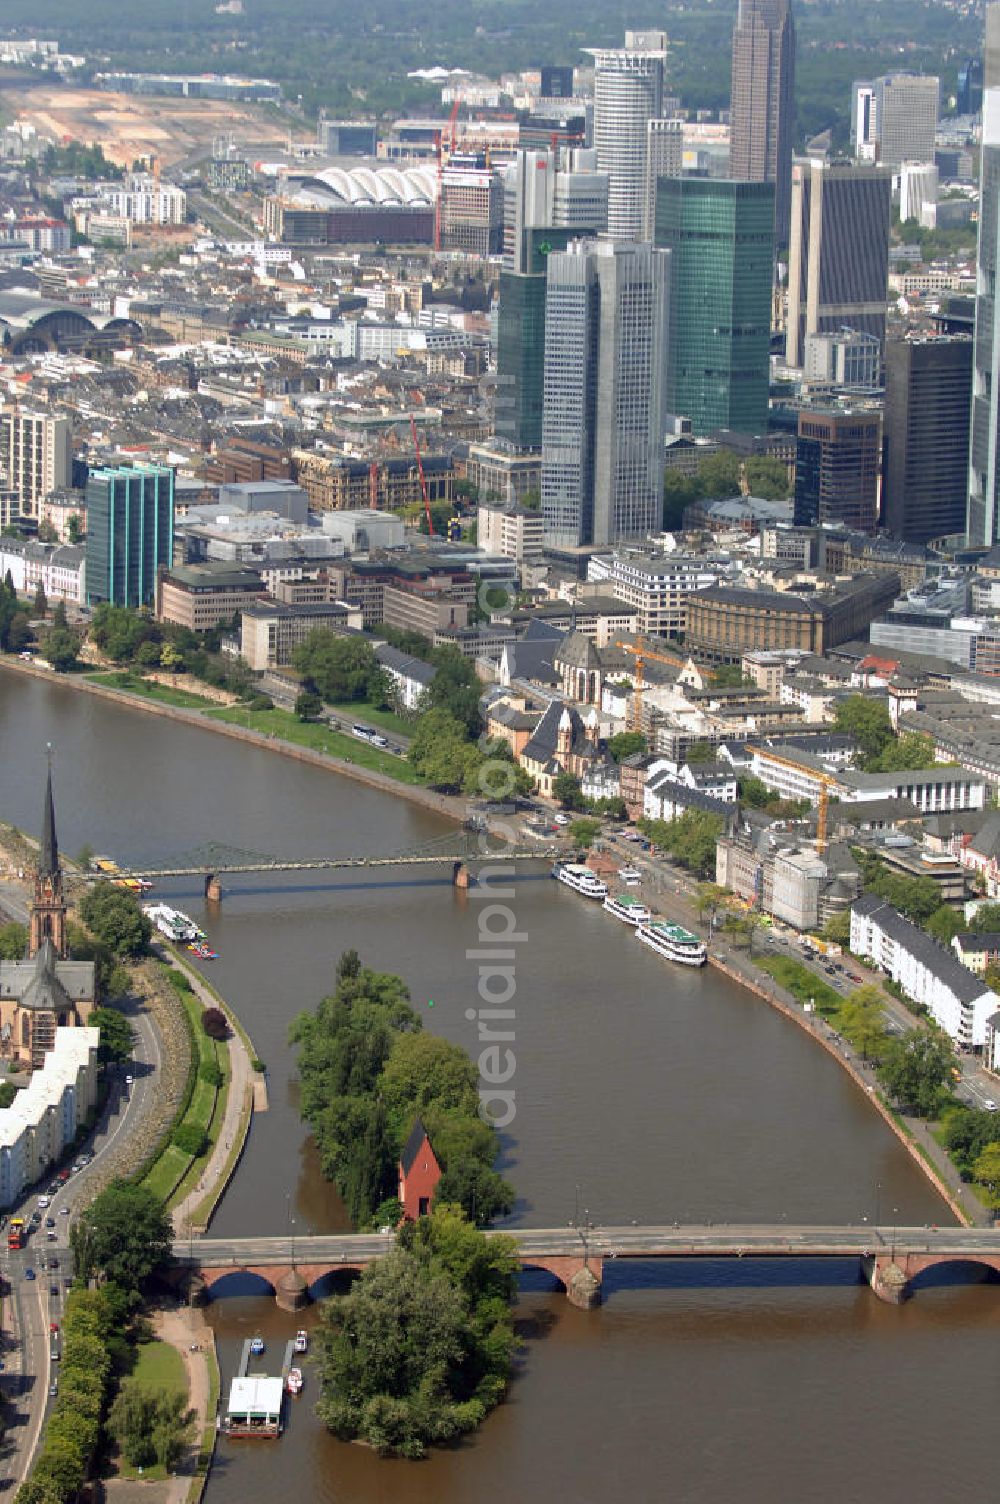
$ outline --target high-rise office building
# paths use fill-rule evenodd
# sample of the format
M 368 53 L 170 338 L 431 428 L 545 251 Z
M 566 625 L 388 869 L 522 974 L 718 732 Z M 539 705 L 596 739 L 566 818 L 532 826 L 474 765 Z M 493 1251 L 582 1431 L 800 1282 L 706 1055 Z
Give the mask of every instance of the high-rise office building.
M 134 607 L 154 602 L 158 568 L 172 565 L 174 517 L 174 471 L 168 467 L 149 465 L 95 469 L 90 472 L 86 487 L 87 521 L 86 587 L 88 603 L 108 602 Z
M 504 267 L 500 275 L 497 326 L 497 383 L 495 401 L 495 432 L 498 439 L 520 451 L 541 449 L 546 281 L 546 258 L 552 250 L 563 250 L 573 238 L 599 235 L 607 226 L 608 177 L 593 169 L 595 152 L 575 151 L 564 154 L 565 166 L 559 165 L 553 152 L 520 152 L 505 174 Z
M 972 340 L 967 335 L 889 339 L 886 349 L 882 525 L 893 537 L 917 543 L 965 532 L 968 467 L 969 423 L 972 382 Z
M 542 476 L 542 509 L 546 542 L 554 547 L 569 548 L 643 537 L 661 526 L 670 254 L 639 243 L 575 241 L 563 252 L 549 254 L 546 304 Z
M 572 65 L 542 65 L 540 72 L 540 98 L 569 98 L 573 96 L 574 84 L 574 69 Z
M 981 110 L 984 82 L 984 64 L 981 55 L 967 59 L 958 69 L 957 94 L 957 110 L 960 115 L 976 114 Z
M 859 160 L 872 160 L 868 147 L 874 143 L 874 160 L 890 166 L 898 166 L 905 161 L 933 161 L 940 96 L 940 80 L 934 76 L 901 72 L 882 76 L 870 81 L 854 82 L 852 97 L 852 142 Z M 858 119 L 859 111 L 863 117 L 870 112 L 861 122 L 868 134 L 863 151 Z
M 877 156 L 877 137 L 874 83 L 859 80 L 852 85 L 851 131 L 851 147 L 853 155 L 860 161 L 873 163 Z
M 986 7 L 983 83 L 985 90 L 1000 87 L 1000 3 L 995 1 Z
M 595 59 L 593 139 L 599 170 L 608 174 L 609 185 L 608 234 L 615 239 L 635 241 L 642 239 L 646 217 L 647 121 L 661 118 L 667 38 L 663 31 L 627 32 L 624 49 L 587 49 Z
M 657 183 L 660 177 L 680 178 L 683 170 L 683 123 L 679 118 L 651 119 L 647 124 L 646 197 L 646 211 L 644 225 L 643 240 L 652 241 L 655 230 L 655 222 Z
M 484 257 L 499 254 L 503 245 L 504 209 L 503 182 L 500 174 L 489 165 L 488 157 L 452 157 L 440 176 L 439 216 L 442 250 L 457 251 Z
M 769 182 L 744 182 L 691 178 L 661 178 L 658 185 L 655 244 L 671 251 L 669 347 L 667 399 L 669 413 L 690 418 L 694 434 L 705 435 L 722 428 L 753 435 L 764 432 L 768 420 L 769 354 L 774 245 L 774 185 Z
M 973 387 L 971 418 L 967 528 L 969 544 L 991 546 L 1000 540 L 1000 481 L 998 474 L 998 447 L 1000 443 L 1000 376 L 996 354 L 1000 338 L 999 307 L 996 292 L 1000 207 L 1000 86 L 984 91 L 975 319 Z M 987 78 L 989 74 L 989 49 L 990 33 L 987 29 Z M 992 5 L 987 14 L 988 22 L 1000 8 Z
M 840 522 L 855 530 L 873 534 L 876 530 L 881 441 L 881 418 L 877 412 L 811 408 L 799 412 L 796 448 L 794 522 L 797 527 Z
M 892 172 L 886 168 L 816 159 L 794 162 L 792 176 L 792 200 L 786 343 L 786 360 L 790 366 L 802 366 L 806 334 L 837 331 L 846 327 L 875 335 L 884 346 L 888 288 L 888 257 L 891 215 Z
M 787 245 L 794 118 L 795 31 L 789 0 L 739 0 L 732 47 L 730 175 L 736 181 L 769 181 L 775 183 L 775 226 L 777 243 Z
M 9 488 L 18 493 L 21 516 L 38 518 L 40 501 L 50 492 L 70 485 L 72 460 L 72 425 L 68 418 L 14 409 L 0 413 L 0 459 L 7 474 Z

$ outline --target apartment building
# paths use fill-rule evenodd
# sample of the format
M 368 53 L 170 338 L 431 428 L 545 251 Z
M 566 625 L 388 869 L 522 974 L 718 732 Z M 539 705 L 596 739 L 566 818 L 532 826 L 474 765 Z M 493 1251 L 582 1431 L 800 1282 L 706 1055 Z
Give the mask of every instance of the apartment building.
M 19 494 L 22 516 L 38 518 L 40 501 L 50 491 L 69 486 L 71 478 L 72 448 L 72 426 L 69 418 L 14 409 L 0 413 L 0 454 L 9 484 Z

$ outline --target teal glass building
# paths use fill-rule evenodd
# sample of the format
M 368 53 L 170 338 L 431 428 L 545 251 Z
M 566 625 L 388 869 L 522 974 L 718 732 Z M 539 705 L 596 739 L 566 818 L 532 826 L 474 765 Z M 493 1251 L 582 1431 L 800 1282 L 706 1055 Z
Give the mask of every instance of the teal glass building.
M 174 472 L 170 467 L 136 465 L 91 470 L 86 487 L 87 521 L 86 590 L 88 605 L 103 602 L 135 607 L 154 603 L 158 568 L 172 565 L 174 518 Z
M 769 356 L 774 249 L 774 183 L 693 178 L 660 178 L 657 187 L 654 245 L 671 251 L 669 349 L 667 384 L 668 412 L 690 418 L 695 435 L 706 435 L 722 428 L 745 434 L 763 434 L 768 420 Z

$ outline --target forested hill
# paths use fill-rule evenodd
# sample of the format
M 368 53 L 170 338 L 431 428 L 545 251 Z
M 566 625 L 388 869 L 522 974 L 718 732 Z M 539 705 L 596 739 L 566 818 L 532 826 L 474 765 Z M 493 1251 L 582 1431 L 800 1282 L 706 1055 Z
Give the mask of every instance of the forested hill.
M 211 0 L 4 0 L 2 24 L 7 33 L 57 36 L 64 50 L 85 54 L 91 67 L 121 66 L 160 71 L 240 71 L 280 79 L 292 100 L 301 93 L 307 114 L 319 109 L 379 114 L 426 107 L 438 100 L 438 91 L 406 78 L 408 70 L 436 65 L 465 68 L 490 74 L 551 62 L 579 63 L 584 46 L 621 44 L 625 27 L 665 26 L 671 39 L 670 85 L 685 106 L 715 108 L 728 104 L 730 34 L 736 5 L 729 0 L 692 0 L 679 9 L 638 0 L 633 6 L 596 0 L 489 0 L 439 0 L 435 5 L 418 5 L 412 0 L 379 0 L 362 10 L 347 0 L 244 0 L 243 15 L 217 14 Z M 830 125 L 845 140 L 852 79 L 902 67 L 942 75 L 945 98 L 954 91 L 957 66 L 981 48 L 983 18 L 946 5 L 910 0 L 794 0 L 799 49 L 797 84 L 800 140 Z

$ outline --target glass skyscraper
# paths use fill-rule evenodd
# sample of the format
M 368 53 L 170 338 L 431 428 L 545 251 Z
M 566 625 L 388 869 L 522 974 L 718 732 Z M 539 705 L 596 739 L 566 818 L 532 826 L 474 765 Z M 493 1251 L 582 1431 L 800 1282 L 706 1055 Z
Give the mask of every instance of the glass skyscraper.
M 671 251 L 671 298 L 667 396 L 668 412 L 691 419 L 694 433 L 704 435 L 723 428 L 752 435 L 766 431 L 769 385 L 769 353 L 774 242 L 774 183 L 689 178 L 659 178 L 654 243 Z
M 140 465 L 91 470 L 86 487 L 87 521 L 86 586 L 88 604 L 104 602 L 134 607 L 154 603 L 158 568 L 172 565 L 174 517 L 174 472 L 170 467 Z

